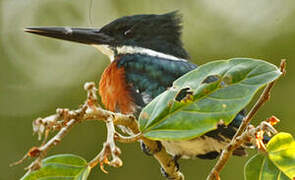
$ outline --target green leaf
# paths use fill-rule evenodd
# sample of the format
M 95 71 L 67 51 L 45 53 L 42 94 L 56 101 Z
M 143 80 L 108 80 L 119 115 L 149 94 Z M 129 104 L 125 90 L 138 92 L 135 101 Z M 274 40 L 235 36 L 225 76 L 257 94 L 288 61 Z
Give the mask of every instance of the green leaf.
M 201 66 L 194 70 L 182 76 L 173 83 L 173 87 L 158 96 L 149 104 L 142 111 L 139 118 L 140 129 L 143 133 L 145 137 L 156 140 L 170 140 L 189 139 L 200 136 L 209 131 L 216 129 L 218 122 L 222 120 L 225 124 L 229 124 L 240 110 L 244 108 L 250 101 L 258 90 L 270 82 L 278 78 L 282 74 L 277 67 L 264 61 L 246 58 L 234 58 L 236 59 L 214 61 Z M 212 81 L 208 83 L 208 79 Z
M 262 154 L 257 154 L 251 158 L 247 163 L 244 170 L 245 180 L 289 180 L 289 178 L 282 172 L 269 160 L 267 156 L 265 156 Z
M 268 156 L 271 161 L 273 162 L 276 167 L 286 174 L 289 178 L 294 179 L 295 179 L 295 142 L 291 134 L 287 133 L 279 133 L 272 138 L 267 145 Z
M 295 179 L 295 142 L 291 134 L 287 133 L 280 133 L 271 138 L 267 145 L 267 155 L 258 154 L 251 158 L 247 163 L 245 167 L 245 179 L 248 180 L 256 179 L 261 180 L 280 180 Z
M 88 166 L 87 161 L 80 157 L 75 155 L 69 154 L 62 154 L 58 155 L 50 156 L 42 161 L 42 166 L 43 167 L 38 170 L 25 175 L 22 179 L 23 180 L 77 180 L 86 180 L 90 172 L 91 168 Z

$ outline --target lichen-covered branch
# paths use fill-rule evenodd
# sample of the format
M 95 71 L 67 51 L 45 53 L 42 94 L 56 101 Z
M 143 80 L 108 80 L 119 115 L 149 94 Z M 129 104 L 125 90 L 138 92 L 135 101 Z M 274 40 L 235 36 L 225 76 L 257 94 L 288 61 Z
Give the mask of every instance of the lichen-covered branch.
M 272 88 L 275 84 L 277 80 L 275 80 L 267 85 L 259 98 L 256 103 L 252 108 L 247 115 L 243 120 L 242 123 L 239 128 L 235 135 L 229 144 L 223 150 L 219 159 L 209 174 L 207 178 L 207 180 L 219 180 L 219 174 L 231 156 L 234 150 L 240 146 L 242 144 L 253 135 L 253 130 L 250 131 L 249 124 L 250 122 L 256 114 L 259 109 L 268 101 L 270 97 L 270 93 Z M 285 72 L 286 74 L 286 61 L 282 59 L 280 66 L 280 70 L 284 76 Z M 263 127 L 259 126 L 255 130 L 255 132 L 262 128 Z M 260 145 L 262 144 L 264 143 L 260 143 Z

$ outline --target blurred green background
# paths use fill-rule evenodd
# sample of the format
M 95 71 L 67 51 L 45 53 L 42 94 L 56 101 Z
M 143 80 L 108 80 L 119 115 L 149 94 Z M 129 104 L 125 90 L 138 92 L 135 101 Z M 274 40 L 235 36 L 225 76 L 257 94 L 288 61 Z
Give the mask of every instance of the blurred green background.
M 295 95 L 294 74 L 295 44 L 295 0 L 289 0 L 280 1 L 274 0 L 247 1 L 225 0 L 151 0 L 147 1 L 131 0 L 93 0 L 92 5 L 90 0 L 2 0 L 0 6 L 0 101 L 0 127 L 1 147 L 0 180 L 19 179 L 24 173 L 24 164 L 10 168 L 9 164 L 21 158 L 26 151 L 31 147 L 39 144 L 36 136 L 32 136 L 32 120 L 40 116 L 44 116 L 54 113 L 57 107 L 77 108 L 85 98 L 83 84 L 88 81 L 98 82 L 100 75 L 110 61 L 94 48 L 83 45 L 35 36 L 23 32 L 24 27 L 31 26 L 91 26 L 100 27 L 114 19 L 125 15 L 149 13 L 164 13 L 178 9 L 184 17 L 183 41 L 194 62 L 198 64 L 202 64 L 212 60 L 236 57 L 249 57 L 263 59 L 278 65 L 281 59 L 286 58 L 288 64 L 286 77 L 281 79 L 273 91 L 271 101 L 264 106 L 255 118 L 254 123 L 274 114 L 281 119 L 278 129 L 290 132 L 294 135 L 295 125 L 294 116 Z M 162 179 L 157 162 L 152 158 L 144 155 L 137 144 L 118 144 L 122 151 L 123 167 L 118 169 L 106 167 L 110 172 L 107 176 L 96 167 L 93 171 L 89 179 L 121 180 L 126 179 Z M 64 153 L 73 153 L 81 156 L 89 160 L 95 156 L 100 150 L 106 134 L 104 124 L 96 122 L 87 122 L 74 127 L 73 131 L 49 154 Z M 187 179 L 204 179 L 216 161 L 194 160 L 180 160 L 181 168 Z M 222 179 L 243 179 L 243 165 L 256 150 L 250 150 L 250 156 L 245 158 L 233 157 L 221 174 Z

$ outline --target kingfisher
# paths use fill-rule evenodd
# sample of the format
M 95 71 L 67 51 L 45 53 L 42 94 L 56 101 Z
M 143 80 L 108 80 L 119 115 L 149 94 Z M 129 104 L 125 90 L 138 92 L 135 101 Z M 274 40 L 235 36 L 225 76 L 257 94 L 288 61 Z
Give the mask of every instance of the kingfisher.
M 100 28 L 82 28 L 60 27 L 29 27 L 24 30 L 30 33 L 90 45 L 96 48 L 104 54 L 110 59 L 110 63 L 104 71 L 100 79 L 99 86 L 99 93 L 105 108 L 111 111 L 138 116 L 142 109 L 157 96 L 173 85 L 173 81 L 188 72 L 198 67 L 190 61 L 190 57 L 184 47 L 181 39 L 182 29 L 182 16 L 176 11 L 163 14 L 145 14 L 126 16 L 119 18 Z M 240 125 L 244 116 L 244 111 L 241 111 L 228 126 L 221 125 L 216 129 L 194 139 L 182 141 L 161 141 L 160 144 L 166 148 L 167 152 L 176 157 L 191 158 L 197 157 L 203 159 L 215 159 L 231 139 Z M 246 155 L 245 147 L 240 147 L 232 154 L 240 156 Z M 144 144 L 142 144 L 143 150 L 148 151 Z M 208 81 L 214 81 L 214 79 L 208 79 Z

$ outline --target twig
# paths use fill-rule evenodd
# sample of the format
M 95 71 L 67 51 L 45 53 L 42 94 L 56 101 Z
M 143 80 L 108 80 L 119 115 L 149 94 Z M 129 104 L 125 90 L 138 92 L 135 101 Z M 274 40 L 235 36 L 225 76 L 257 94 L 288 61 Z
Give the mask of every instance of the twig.
M 96 99 L 96 95 L 92 93 L 92 89 L 86 89 L 86 88 L 91 85 L 87 84 L 84 88 L 88 91 L 87 102 L 80 108 L 76 110 L 70 111 L 67 109 L 57 109 L 56 114 L 43 118 L 37 118 L 33 123 L 33 129 L 34 133 L 38 133 L 38 139 L 41 140 L 42 134 L 45 133 L 44 139 L 46 140 L 50 130 L 60 130 L 57 134 L 46 143 L 45 144 L 45 140 L 40 147 L 32 147 L 24 157 L 20 160 L 16 162 L 11 164 L 11 166 L 16 165 L 21 163 L 29 157 L 36 158 L 29 166 L 25 168 L 30 172 L 41 168 L 42 164 L 42 159 L 46 156 L 48 151 L 55 146 L 61 141 L 74 125 L 82 121 L 86 112 L 88 108 L 88 100 Z
M 122 160 L 118 157 L 121 153 L 120 149 L 116 146 L 114 140 L 115 128 L 113 122 L 113 118 L 111 115 L 107 120 L 106 124 L 107 128 L 107 140 L 104 144 L 102 151 L 92 160 L 89 162 L 89 166 L 92 168 L 96 166 L 99 162 L 100 163 L 100 167 L 103 172 L 107 173 L 107 172 L 104 168 L 104 164 L 107 164 L 114 167 L 121 167 L 123 164 Z M 112 157 L 112 161 L 111 162 L 108 160 L 108 156 L 110 156 Z
M 207 180 L 216 180 L 219 178 L 219 174 L 231 156 L 234 150 L 238 147 L 243 143 L 243 136 L 241 136 L 248 126 L 250 122 L 253 118 L 257 112 L 265 103 L 265 102 L 269 100 L 272 87 L 274 86 L 277 81 L 278 80 L 274 80 L 274 81 L 268 84 L 255 104 L 247 115 L 243 120 L 238 130 L 233 138 L 229 144 L 223 150 L 219 159 L 209 174 L 207 178 Z M 286 61 L 282 59 L 280 66 L 280 70 L 284 76 L 286 69 L 285 71 L 286 66 Z
M 37 155 L 37 159 L 29 165 L 26 169 L 30 171 L 36 170 L 40 168 L 42 159 L 47 155 L 48 150 L 57 145 L 62 139 L 69 131 L 78 121 L 74 119 L 73 119 L 69 121 L 66 126 L 61 129 L 57 134 L 44 145 L 38 148 L 32 149 L 30 150 L 28 154 L 31 154 L 30 157 L 36 157 Z
M 77 110 L 69 112 L 68 109 L 57 109 L 57 114 L 49 116 L 43 119 L 41 118 L 37 118 L 33 124 L 33 127 L 34 133 L 38 133 L 38 139 L 41 140 L 42 135 L 45 131 L 45 139 L 46 139 L 48 135 L 48 131 L 47 130 L 51 129 L 56 130 L 57 128 L 61 130 L 52 138 L 46 143 L 43 142 L 41 146 L 39 147 L 32 147 L 24 157 L 20 160 L 16 162 L 11 164 L 10 166 L 13 166 L 21 163 L 25 160 L 30 157 L 32 158 L 36 157 L 36 160 L 32 162 L 29 166 L 24 169 L 26 169 L 30 171 L 36 170 L 40 168 L 42 159 L 46 156 L 48 151 L 53 147 L 57 145 L 65 136 L 73 126 L 79 122 L 83 116 L 85 112 L 87 107 L 83 105 L 83 107 Z
M 114 137 L 116 141 L 123 143 L 132 143 L 137 141 L 141 139 L 143 136 L 141 133 L 134 135 L 126 137 L 127 136 L 122 136 L 122 135 L 116 132 L 115 131 Z

